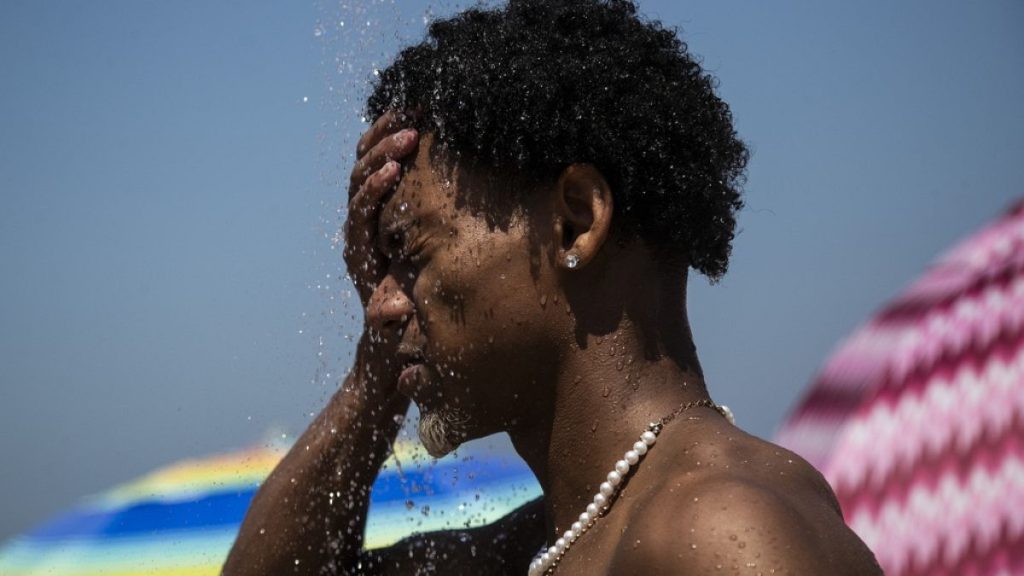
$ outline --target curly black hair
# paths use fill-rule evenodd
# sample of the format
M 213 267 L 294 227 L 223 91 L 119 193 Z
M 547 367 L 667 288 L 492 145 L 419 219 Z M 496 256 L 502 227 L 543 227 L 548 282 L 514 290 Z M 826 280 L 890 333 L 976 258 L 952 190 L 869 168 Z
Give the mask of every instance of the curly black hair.
M 506 168 L 547 178 L 573 163 L 591 163 L 601 171 L 611 188 L 616 205 L 615 229 L 626 238 L 639 237 L 652 247 L 686 255 L 689 264 L 715 281 L 725 273 L 735 232 L 735 214 L 742 206 L 741 194 L 748 151 L 735 132 L 729 106 L 715 95 L 716 81 L 703 70 L 673 29 L 639 17 L 635 3 L 625 0 L 511 0 L 502 8 L 476 7 L 431 24 L 425 42 L 404 49 L 387 69 L 382 70 L 367 103 L 367 113 L 374 121 L 388 109 L 422 109 L 419 129 L 434 132 L 436 140 L 449 150 L 495 168 Z

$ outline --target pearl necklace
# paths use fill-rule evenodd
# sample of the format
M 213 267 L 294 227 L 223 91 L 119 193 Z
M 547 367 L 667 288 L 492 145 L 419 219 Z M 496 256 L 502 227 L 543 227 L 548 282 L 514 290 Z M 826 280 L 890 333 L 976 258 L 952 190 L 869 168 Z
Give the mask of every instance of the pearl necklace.
M 622 483 L 655 443 L 664 426 L 681 413 L 689 409 L 703 406 L 715 409 L 733 425 L 736 421 L 728 406 L 719 406 L 709 399 L 703 399 L 683 404 L 672 413 L 655 422 L 651 422 L 633 445 L 615 465 L 613 470 L 607 474 L 606 481 L 602 482 L 591 503 L 587 505 L 586 509 L 564 534 L 550 548 L 542 549 L 529 565 L 528 576 L 541 576 L 553 573 L 558 564 L 573 543 L 596 523 L 597 519 L 607 513 Z

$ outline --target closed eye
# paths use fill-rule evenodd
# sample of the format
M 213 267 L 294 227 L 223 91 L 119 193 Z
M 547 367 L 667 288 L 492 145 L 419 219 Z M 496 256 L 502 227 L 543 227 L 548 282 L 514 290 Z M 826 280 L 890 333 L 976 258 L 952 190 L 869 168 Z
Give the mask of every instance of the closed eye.
M 388 235 L 386 240 L 387 248 L 386 254 L 394 261 L 415 264 L 420 261 L 420 244 L 413 239 L 408 232 L 395 232 Z

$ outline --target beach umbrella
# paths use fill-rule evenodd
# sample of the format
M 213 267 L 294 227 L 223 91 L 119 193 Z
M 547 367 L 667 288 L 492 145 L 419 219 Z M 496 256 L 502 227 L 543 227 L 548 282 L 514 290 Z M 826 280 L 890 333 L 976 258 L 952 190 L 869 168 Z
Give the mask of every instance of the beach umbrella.
M 0 546 L 0 575 L 123 576 L 131 575 L 182 576 L 217 575 L 258 486 L 284 454 L 288 446 L 274 445 L 213 457 L 177 463 L 89 499 L 70 512 Z M 490 523 L 542 494 L 531 472 L 506 442 L 473 443 L 436 462 L 415 442 L 399 441 L 373 487 L 365 540 L 367 548 L 384 547 L 414 532 L 475 526 Z
M 1010 211 L 942 256 L 924 275 L 853 334 L 833 354 L 779 432 L 776 441 L 803 456 L 821 470 L 836 492 L 849 525 L 865 540 L 889 576 L 920 574 L 979 575 L 1024 574 L 1024 202 L 1018 202 Z

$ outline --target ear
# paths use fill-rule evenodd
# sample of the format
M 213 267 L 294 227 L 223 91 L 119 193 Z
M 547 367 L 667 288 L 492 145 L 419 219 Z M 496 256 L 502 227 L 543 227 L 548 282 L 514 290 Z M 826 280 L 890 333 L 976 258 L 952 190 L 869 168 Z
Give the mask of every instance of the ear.
M 609 236 L 613 210 L 613 200 L 610 188 L 600 171 L 590 164 L 572 164 L 563 170 L 555 187 L 554 210 L 554 237 L 560 241 L 556 255 L 560 267 L 570 269 L 581 268 L 593 260 Z

